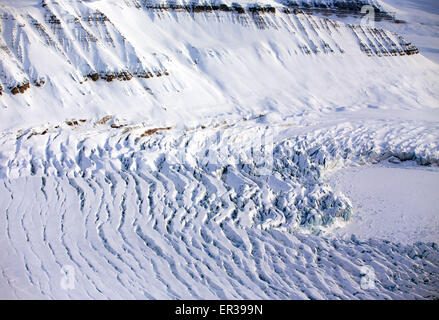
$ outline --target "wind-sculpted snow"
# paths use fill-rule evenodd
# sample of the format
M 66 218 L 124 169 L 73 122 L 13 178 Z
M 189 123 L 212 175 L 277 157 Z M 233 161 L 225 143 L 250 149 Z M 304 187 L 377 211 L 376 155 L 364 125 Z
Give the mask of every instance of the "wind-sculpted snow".
M 360 298 L 438 298 L 439 249 L 436 244 L 421 243 L 407 245 L 372 239 L 363 243 L 353 238 L 347 241 L 334 238 L 328 233 L 333 225 L 343 223 L 353 214 L 349 199 L 333 190 L 320 179 L 326 171 L 354 163 L 378 162 L 395 156 L 401 160 L 414 160 L 423 165 L 437 165 L 439 157 L 439 127 L 428 121 L 388 120 L 323 120 L 277 121 L 270 115 L 184 130 L 171 128 L 152 129 L 141 125 L 129 126 L 110 118 L 94 123 L 83 121 L 6 133 L 1 138 L 1 160 L 0 207 L 3 211 L 0 236 L 2 245 L 0 292 L 3 296 L 57 298 L 223 298 L 285 299 Z M 75 272 L 75 289 L 64 290 L 60 283 L 63 276 L 60 271 L 67 266 Z M 365 290 L 361 284 L 365 266 L 373 267 L 376 275 L 375 287 Z

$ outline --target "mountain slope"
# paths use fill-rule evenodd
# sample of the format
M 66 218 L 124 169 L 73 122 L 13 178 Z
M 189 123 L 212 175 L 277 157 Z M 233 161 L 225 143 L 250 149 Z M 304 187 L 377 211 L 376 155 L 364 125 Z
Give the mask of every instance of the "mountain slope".
M 273 12 L 259 13 L 215 10 L 197 12 L 180 9 L 155 9 L 133 1 L 53 2 L 45 1 L 44 6 L 38 4 L 18 8 L 4 7 L 2 11 L 2 92 L 2 117 L 6 118 L 3 128 L 19 127 L 19 122 L 38 124 L 45 121 L 62 121 L 67 118 L 92 117 L 96 120 L 106 115 L 120 113 L 120 106 L 124 104 L 124 116 L 131 120 L 148 117 L 151 124 L 174 125 L 181 120 L 198 122 L 208 116 L 226 114 L 256 115 L 273 107 L 280 111 L 290 112 L 344 105 L 392 104 L 397 100 L 413 107 L 419 105 L 413 95 L 406 91 L 395 99 L 389 95 L 385 87 L 404 85 L 404 78 L 414 79 L 411 84 L 416 92 L 434 92 L 437 86 L 432 79 L 439 69 L 417 54 L 417 49 L 399 36 L 382 30 L 344 24 L 300 13 L 285 13 L 282 7 Z M 370 73 L 382 72 L 386 73 L 370 82 Z M 46 114 L 42 118 L 39 106 L 43 106 Z M 435 106 L 429 101 L 423 101 L 423 106 Z M 418 77 L 419 73 L 428 73 L 428 77 Z

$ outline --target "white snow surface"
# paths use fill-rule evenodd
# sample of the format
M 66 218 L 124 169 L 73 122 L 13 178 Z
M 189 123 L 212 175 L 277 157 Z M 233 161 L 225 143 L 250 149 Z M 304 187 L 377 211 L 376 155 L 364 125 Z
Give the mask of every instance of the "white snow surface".
M 396 33 L 300 13 L 282 13 L 284 2 L 259 2 L 276 6 L 276 13 L 257 14 L 219 11 L 195 13 L 182 10 L 148 9 L 145 0 L 47 1 L 28 1 L 0 1 L 0 80 L 2 88 L 0 108 L 0 297 L 11 299 L 219 299 L 434 299 L 439 297 L 439 265 L 437 193 L 439 154 L 439 66 L 421 54 L 411 54 L 414 47 Z M 374 288 L 365 288 L 361 285 L 365 266 L 374 268 Z M 67 265 L 74 274 L 74 288 L 65 288 L 62 271 Z M 12 92 L 28 82 L 30 86 L 22 93 Z
M 396 23 L 383 19 L 378 19 L 374 22 L 374 26 L 388 30 L 402 35 L 408 40 L 415 44 L 423 55 L 432 61 L 439 63 L 439 3 L 435 0 L 380 0 L 380 7 L 391 16 L 398 20 L 403 21 L 403 23 Z M 368 26 L 369 20 L 363 20 L 363 15 L 346 15 L 342 17 L 336 14 L 327 14 L 316 13 L 317 15 L 328 17 L 332 19 L 344 21 L 346 23 L 358 24 L 362 23 Z
M 304 14 L 269 13 L 256 16 L 231 12 L 207 12 L 195 14 L 184 11 L 151 10 L 128 0 L 87 2 L 69 1 L 47 1 L 47 6 L 5 7 L 0 9 L 2 16 L 2 72 L 0 80 L 4 93 L 0 98 L 2 122 L 0 128 L 9 129 L 20 129 L 26 124 L 56 123 L 71 118 L 93 118 L 97 120 L 109 114 L 116 114 L 134 123 L 140 118 L 153 126 L 197 125 L 205 122 L 207 117 L 230 116 L 255 116 L 273 109 L 285 115 L 336 108 L 362 108 L 372 105 L 382 108 L 436 108 L 437 76 L 439 68 L 420 55 L 383 56 L 393 49 L 397 55 L 411 46 L 399 36 L 386 31 L 359 26 L 350 26 L 343 23 Z M 163 76 L 146 78 L 135 76 L 129 81 L 92 81 L 87 75 L 95 73 L 103 76 L 122 72 L 141 75 L 149 72 Z M 30 83 L 30 88 L 22 94 L 12 95 L 10 89 L 22 83 Z
M 439 243 L 439 211 L 438 207 L 439 199 L 439 171 L 435 168 L 423 168 L 408 162 L 396 165 L 391 163 L 378 165 L 360 166 L 342 170 L 333 175 L 330 179 L 330 184 L 334 185 L 334 191 L 343 192 L 352 202 L 353 207 L 356 213 L 348 224 L 335 232 L 349 238 L 353 234 L 358 238 L 364 240 L 372 236 L 394 242 L 409 243 L 420 241 Z
M 395 15 L 407 23 L 388 25 L 388 29 L 403 35 L 411 41 L 415 43 L 422 53 L 426 57 L 439 64 L 439 5 L 437 1 L 433 0 L 384 0 L 385 4 L 390 6 L 389 10 L 395 11 Z

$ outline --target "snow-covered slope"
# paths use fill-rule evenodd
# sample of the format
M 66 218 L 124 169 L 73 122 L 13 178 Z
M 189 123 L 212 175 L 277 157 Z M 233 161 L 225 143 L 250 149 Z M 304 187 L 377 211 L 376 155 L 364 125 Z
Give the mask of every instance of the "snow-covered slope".
M 291 110 L 316 109 L 344 105 L 393 104 L 395 100 L 401 100 L 414 107 L 418 105 L 406 91 L 397 97 L 389 95 L 386 86 L 401 84 L 404 77 L 412 79 L 411 85 L 420 87 L 422 96 L 423 87 L 435 89 L 436 82 L 430 80 L 439 68 L 427 63 L 423 57 L 416 55 L 417 49 L 399 36 L 383 30 L 350 25 L 299 13 L 284 13 L 281 7 L 274 12 L 252 13 L 248 11 L 241 14 L 234 9 L 196 12 L 179 9 L 152 9 L 144 2 L 129 1 L 55 2 L 46 1 L 44 5 L 34 4 L 17 8 L 5 5 L 2 9 L 2 79 L 3 94 L 1 98 L 2 128 L 21 127 L 21 122 L 37 124 L 47 121 L 62 121 L 68 118 L 92 117 L 96 120 L 108 114 L 121 114 L 119 106 L 124 105 L 123 115 L 129 119 L 147 118 L 151 124 L 174 125 L 182 121 L 194 121 L 209 115 L 226 114 L 255 115 L 274 107 L 289 114 Z M 384 72 L 383 76 L 370 81 L 371 75 Z M 39 106 L 45 106 L 43 116 Z M 433 75 L 419 77 L 421 73 Z M 401 68 L 407 69 L 400 75 Z
M 439 159 L 439 66 L 418 53 L 416 46 L 387 30 L 349 24 L 305 13 L 298 9 L 328 6 L 333 10 L 355 11 L 365 3 L 384 9 L 380 1 L 358 1 L 347 9 L 340 1 L 258 2 L 222 2 L 202 3 L 100 0 L 92 1 L 0 1 L 1 20 L 0 173 L 0 297 L 13 298 L 271 298 L 438 298 L 439 249 L 436 243 L 399 243 L 399 238 L 382 239 L 379 233 L 341 239 L 338 232 L 358 214 L 357 203 L 328 182 L 328 176 L 349 166 L 374 165 L 381 161 L 403 162 L 410 159 L 420 166 L 438 167 Z M 373 287 L 362 285 L 365 267 L 374 269 Z M 65 288 L 65 267 L 74 274 L 74 287 Z M 430 225 L 425 238 L 412 240 L 438 239 Z
M 33 297 L 46 298 L 269 298 L 273 299 L 310 298 L 437 298 L 439 248 L 434 243 L 401 244 L 387 240 L 374 239 L 358 241 L 355 237 L 344 240 L 331 237 L 331 228 L 345 224 L 356 213 L 350 200 L 322 181 L 325 174 L 351 163 L 373 163 L 382 159 L 415 159 L 424 165 L 438 160 L 438 127 L 429 120 L 384 119 L 382 114 L 370 112 L 370 119 L 341 118 L 308 119 L 304 116 L 284 122 L 267 117 L 190 130 L 159 130 L 153 134 L 143 126 L 112 128 L 107 124 L 92 126 L 86 123 L 23 132 L 18 136 L 3 136 L 1 149 L 11 155 L 3 163 L 1 191 L 2 221 L 2 295 L 11 298 Z M 377 272 L 373 290 L 365 290 L 361 283 L 363 266 L 371 266 Z M 61 286 L 65 265 L 74 270 L 75 288 L 67 291 Z M 273 159 L 271 165 L 267 160 L 269 141 L 273 141 Z
M 371 20 L 375 27 L 382 28 L 399 34 L 403 36 L 408 40 L 416 44 L 422 54 L 439 64 L 439 6 L 435 0 L 385 0 L 380 2 L 382 10 L 386 13 L 383 18 L 383 14 L 374 12 L 375 19 Z M 322 10 L 317 10 L 313 9 L 312 12 L 317 15 L 354 24 L 360 24 L 364 16 L 360 14 L 339 14 L 338 11 Z M 363 22 L 369 22 L 366 18 Z

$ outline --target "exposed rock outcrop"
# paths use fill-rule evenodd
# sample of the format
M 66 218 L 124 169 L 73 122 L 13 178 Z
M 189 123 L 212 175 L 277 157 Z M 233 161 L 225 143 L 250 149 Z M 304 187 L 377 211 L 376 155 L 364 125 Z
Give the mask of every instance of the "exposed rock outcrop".
M 30 88 L 30 85 L 28 81 L 22 83 L 15 85 L 17 86 L 11 87 L 9 88 L 10 92 L 14 95 L 18 94 L 19 93 L 23 93 L 28 89 Z

